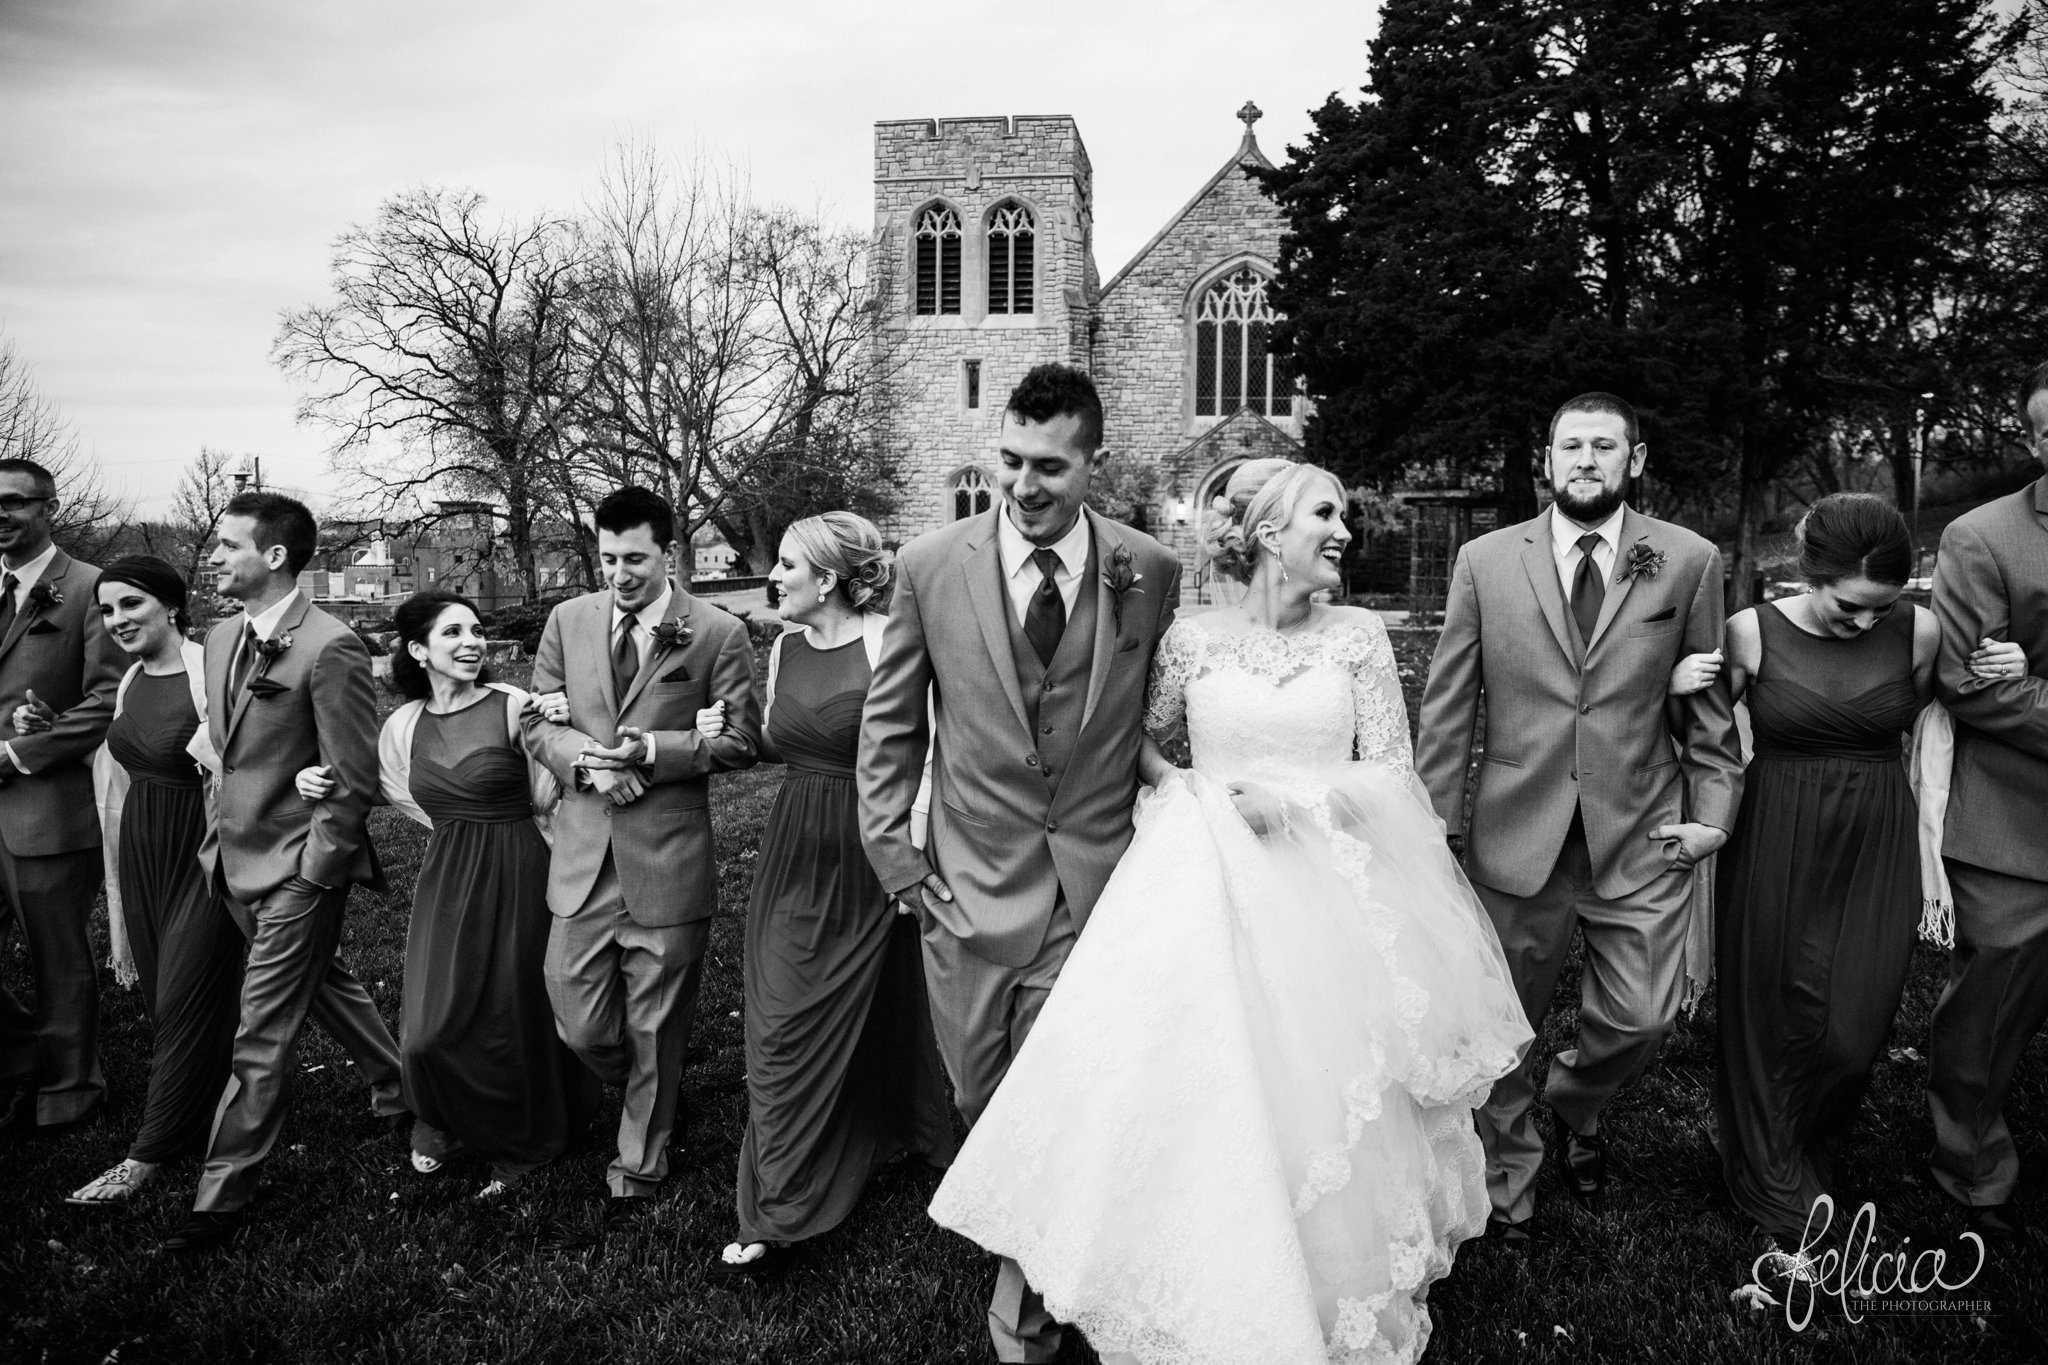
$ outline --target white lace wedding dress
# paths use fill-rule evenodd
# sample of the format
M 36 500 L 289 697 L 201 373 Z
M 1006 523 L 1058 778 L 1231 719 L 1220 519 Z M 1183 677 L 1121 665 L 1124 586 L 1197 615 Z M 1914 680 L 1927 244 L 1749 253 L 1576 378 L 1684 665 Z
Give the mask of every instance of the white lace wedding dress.
M 1416 1361 L 1429 1341 L 1428 1287 L 1449 1271 L 1455 1245 L 1481 1232 L 1490 1207 L 1471 1112 L 1531 1038 L 1496 939 L 1413 772 L 1406 718 L 1390 646 L 1378 619 L 1351 619 L 1312 635 L 1222 634 L 1184 617 L 1166 635 L 1154 664 L 1147 728 L 1158 734 L 1186 723 L 1195 768 L 1140 798 L 1135 835 L 1012 1068 L 931 1203 L 934 1220 L 1019 1263 L 1055 1318 L 1078 1326 L 1097 1349 L 1157 1365 Z M 1253 780 L 1288 803 L 1287 827 L 1260 840 L 1236 812 L 1224 783 Z

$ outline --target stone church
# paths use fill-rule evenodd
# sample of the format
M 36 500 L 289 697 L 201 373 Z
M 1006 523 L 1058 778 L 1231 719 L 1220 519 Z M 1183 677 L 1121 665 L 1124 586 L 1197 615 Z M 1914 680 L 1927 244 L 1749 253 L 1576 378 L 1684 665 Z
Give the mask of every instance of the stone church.
M 899 540 L 991 506 L 1002 408 L 1010 390 L 1031 365 L 1062 361 L 1088 369 L 1102 393 L 1106 411 L 1105 452 L 1149 463 L 1158 470 L 1156 500 L 1134 519 L 1181 555 L 1187 586 L 1195 588 L 1195 515 L 1237 463 L 1253 455 L 1298 458 L 1306 404 L 1269 357 L 1266 285 L 1276 266 L 1283 219 L 1244 171 L 1269 165 L 1252 132 L 1260 111 L 1249 103 L 1237 114 L 1245 126 L 1234 150 L 1179 211 L 1105 284 L 1093 259 L 1093 171 L 1076 122 L 1068 116 L 1014 116 L 880 122 L 875 129 L 876 260 L 884 307 L 884 356 L 894 391 L 884 438 L 906 477 L 906 493 L 885 533 Z

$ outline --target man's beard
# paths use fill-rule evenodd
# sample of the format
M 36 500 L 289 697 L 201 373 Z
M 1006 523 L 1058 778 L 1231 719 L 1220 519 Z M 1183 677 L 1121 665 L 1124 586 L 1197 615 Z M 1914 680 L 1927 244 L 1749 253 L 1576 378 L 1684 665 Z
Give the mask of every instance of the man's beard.
M 1553 487 L 1555 505 L 1567 517 L 1583 525 L 1597 525 L 1607 520 L 1626 500 L 1627 488 L 1625 483 L 1619 487 L 1604 487 L 1595 497 L 1583 499 L 1574 496 L 1567 487 Z

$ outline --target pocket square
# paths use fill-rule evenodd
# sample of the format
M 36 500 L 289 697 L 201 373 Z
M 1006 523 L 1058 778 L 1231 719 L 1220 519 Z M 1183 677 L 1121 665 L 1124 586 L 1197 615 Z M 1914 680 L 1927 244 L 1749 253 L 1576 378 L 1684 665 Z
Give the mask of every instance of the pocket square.
M 1645 624 L 1659 622 L 1673 619 L 1676 614 L 1676 606 L 1668 606 L 1662 610 L 1645 618 Z
M 52 634 L 61 633 L 61 627 L 55 623 L 47 620 L 37 619 L 24 633 L 29 635 Z
M 265 677 L 255 677 L 249 682 L 248 689 L 253 696 L 260 698 L 269 698 L 288 693 L 291 689 L 285 685 Z

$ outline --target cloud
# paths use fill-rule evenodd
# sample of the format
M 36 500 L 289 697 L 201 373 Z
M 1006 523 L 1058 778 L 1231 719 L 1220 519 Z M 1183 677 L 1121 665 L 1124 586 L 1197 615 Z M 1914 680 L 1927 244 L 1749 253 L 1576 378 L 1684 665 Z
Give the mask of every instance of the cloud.
M 267 358 L 280 310 L 325 297 L 331 240 L 393 193 L 421 182 L 474 186 L 505 211 L 573 210 L 587 194 L 608 145 L 631 135 L 744 163 L 760 197 L 822 207 L 849 224 L 870 220 L 872 123 L 884 119 L 1003 113 L 1073 113 L 1095 163 L 1097 257 L 1105 279 L 1230 155 L 1240 131 L 1231 113 L 1248 97 L 1267 110 L 1260 141 L 1275 160 L 1308 130 L 1307 109 L 1362 83 L 1372 6 L 1320 0 L 1257 7 L 1203 0 L 1167 5 L 1048 0 L 1035 6 L 908 0 L 890 5 L 781 0 L 774 4 L 368 0 L 333 6 L 189 0 L 12 0 L 0 10 L 0 323 L 119 481 L 160 505 L 199 445 L 263 451 L 310 487 L 322 482 L 324 433 L 293 424 L 295 392 Z

